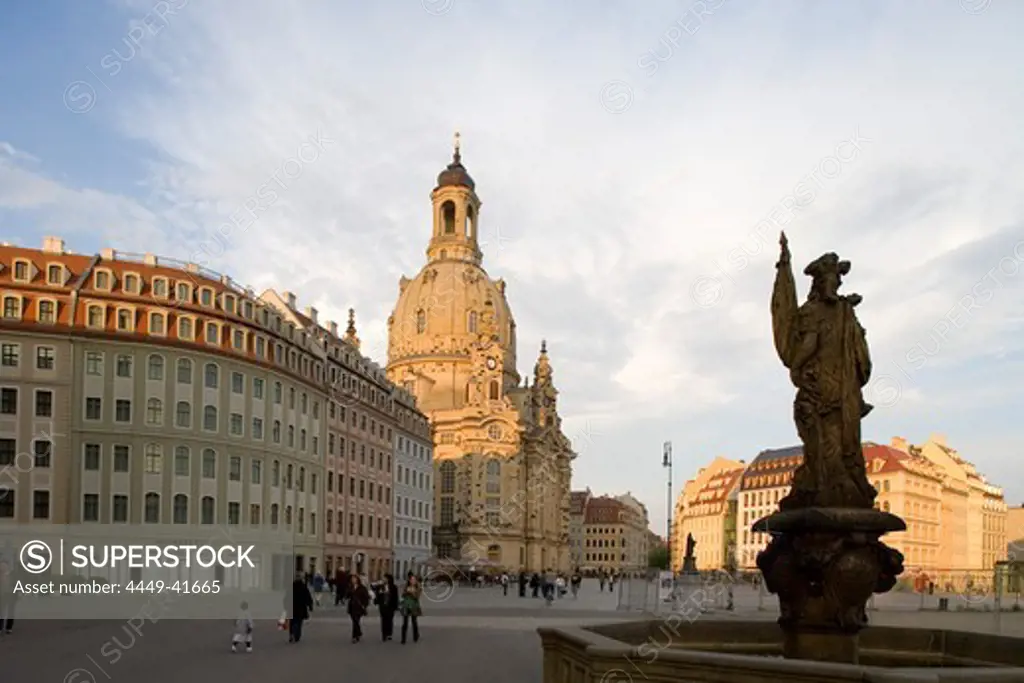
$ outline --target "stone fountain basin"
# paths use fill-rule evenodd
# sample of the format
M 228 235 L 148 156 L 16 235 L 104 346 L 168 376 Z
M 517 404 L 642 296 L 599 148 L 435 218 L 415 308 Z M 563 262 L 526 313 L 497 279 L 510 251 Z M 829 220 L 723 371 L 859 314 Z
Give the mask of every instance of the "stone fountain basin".
M 685 618 L 671 616 L 664 619 L 614 623 L 572 628 L 538 628 L 544 651 L 544 683 L 833 683 L 848 681 L 862 683 L 1024 683 L 1024 638 L 924 628 L 868 627 L 859 636 L 861 662 L 857 665 L 783 659 L 780 628 L 773 622 L 697 619 L 691 623 Z

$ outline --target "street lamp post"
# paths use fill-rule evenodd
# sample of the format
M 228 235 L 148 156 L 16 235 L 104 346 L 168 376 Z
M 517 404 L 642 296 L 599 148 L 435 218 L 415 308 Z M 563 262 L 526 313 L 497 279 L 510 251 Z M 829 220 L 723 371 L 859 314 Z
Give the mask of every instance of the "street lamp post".
M 663 445 L 663 459 L 662 466 L 668 470 L 667 493 L 667 528 L 666 543 L 668 563 L 668 569 L 672 572 L 672 554 L 671 550 L 672 536 L 672 522 L 673 512 L 672 489 L 672 445 L 670 441 L 666 441 Z

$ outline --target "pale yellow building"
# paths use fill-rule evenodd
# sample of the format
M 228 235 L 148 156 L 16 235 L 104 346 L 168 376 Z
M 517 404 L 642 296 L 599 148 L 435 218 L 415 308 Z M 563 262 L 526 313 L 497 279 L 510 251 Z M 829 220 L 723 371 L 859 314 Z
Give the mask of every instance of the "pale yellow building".
M 587 502 L 583 527 L 584 547 L 582 570 L 605 573 L 619 573 L 645 570 L 648 564 L 649 545 L 646 508 L 629 494 L 616 497 L 605 496 L 593 497 Z
M 478 238 L 481 203 L 456 145 L 452 163 L 440 173 L 432 194 L 432 232 L 426 252 L 427 262 L 414 279 L 401 278 L 399 298 L 389 319 L 388 377 L 417 397 L 417 405 L 430 417 L 435 439 L 434 543 L 438 555 L 467 563 L 482 559 L 515 570 L 570 569 L 569 498 L 573 451 L 562 430 L 551 363 L 543 343 L 530 380 L 523 381 L 517 369 L 516 325 L 506 297 L 506 282 L 491 278 L 483 268 Z
M 905 576 L 926 575 L 938 584 L 960 584 L 969 576 L 976 585 L 987 583 L 996 562 L 1007 558 L 1007 512 L 1001 489 L 985 481 L 973 466 L 946 445 L 943 437 L 933 437 L 921 446 L 912 446 L 903 438 L 894 438 L 891 446 L 864 443 L 864 455 L 869 479 L 878 492 L 876 508 L 895 513 L 906 521 L 907 531 L 886 535 L 886 542 L 904 555 Z M 740 488 L 737 516 L 738 559 L 740 568 L 755 570 L 757 554 L 768 544 L 768 536 L 749 531 L 753 523 L 777 510 L 779 501 L 789 492 L 793 472 L 802 461 L 802 449 L 795 447 L 761 452 L 746 471 Z
M 712 481 L 719 481 L 720 475 L 738 470 L 742 472 L 745 466 L 743 462 L 717 457 L 706 467 L 701 469 L 694 478 L 686 482 L 676 500 L 673 519 L 671 545 L 671 563 L 674 570 L 679 571 L 682 567 L 688 533 L 692 534 L 697 542 L 695 553 L 699 569 L 711 568 L 708 563 L 722 561 L 725 551 L 716 552 L 712 547 L 719 543 L 713 539 L 717 536 L 724 540 L 724 524 L 728 511 L 727 506 L 723 504 L 720 512 L 710 513 L 712 505 L 705 496 L 704 502 L 700 502 L 701 495 Z M 717 516 L 721 516 L 722 524 L 715 521 Z
M 1008 546 L 1008 554 L 1012 553 L 1016 556 L 1007 558 L 1010 559 L 1024 560 L 1024 504 L 1018 507 L 1008 508 L 1007 512 L 1006 529 L 1006 537 Z
M 570 565 L 573 570 L 580 568 L 584 565 L 585 534 L 584 530 L 586 507 L 592 497 L 592 493 L 589 487 L 584 490 L 571 492 L 570 503 L 569 537 L 570 543 Z
M 942 503 L 940 517 L 942 537 L 958 541 L 940 545 L 935 564 L 948 571 L 990 571 L 997 561 L 1006 560 L 1007 542 L 1007 509 L 1001 488 L 991 484 L 977 471 L 976 467 L 947 444 L 944 435 L 933 434 L 921 445 L 910 445 L 902 436 L 892 439 L 893 448 L 923 458 L 937 466 L 941 482 Z
M 646 506 L 637 499 L 629 492 L 614 498 L 624 505 L 622 543 L 624 556 L 623 567 L 632 570 L 645 569 L 648 564 L 649 542 L 649 516 Z

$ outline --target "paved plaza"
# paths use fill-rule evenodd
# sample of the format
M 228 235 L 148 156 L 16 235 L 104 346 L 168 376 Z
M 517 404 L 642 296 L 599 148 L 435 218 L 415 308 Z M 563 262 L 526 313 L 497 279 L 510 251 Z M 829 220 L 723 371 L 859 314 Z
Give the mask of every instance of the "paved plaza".
M 350 625 L 343 612 L 331 604 L 314 612 L 299 646 L 290 645 L 273 621 L 257 621 L 254 654 L 230 654 L 231 621 L 164 621 L 142 624 L 135 633 L 122 621 L 48 621 L 16 622 L 15 634 L 0 638 L 0 680 L 21 683 L 102 683 L 106 681 L 215 683 L 236 679 L 254 683 L 278 683 L 286 679 L 312 683 L 350 679 L 383 683 L 426 679 L 457 683 L 484 680 L 500 683 L 540 683 L 542 654 L 536 630 L 539 626 L 564 626 L 655 617 L 617 609 L 618 593 L 599 592 L 596 581 L 586 582 L 578 600 L 563 598 L 546 608 L 542 600 L 502 594 L 500 588 L 458 588 L 453 592 L 429 594 L 435 601 L 424 600 L 423 637 L 418 644 L 380 643 L 378 618 L 364 619 L 365 639 L 358 645 L 350 644 Z M 1024 637 L 1024 612 L 995 614 L 982 612 L 938 612 L 896 607 L 871 611 L 872 624 L 899 626 L 927 626 L 957 630 L 983 631 Z M 776 619 L 777 611 L 773 596 L 758 605 L 758 594 L 745 586 L 736 591 L 735 612 L 714 609 L 699 619 Z

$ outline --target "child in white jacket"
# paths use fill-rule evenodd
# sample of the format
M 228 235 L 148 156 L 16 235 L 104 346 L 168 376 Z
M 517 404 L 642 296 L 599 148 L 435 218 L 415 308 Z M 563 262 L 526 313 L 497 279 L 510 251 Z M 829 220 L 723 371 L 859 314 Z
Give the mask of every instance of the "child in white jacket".
M 240 606 L 240 612 L 239 616 L 235 621 L 235 625 L 231 648 L 232 652 L 237 652 L 240 644 L 244 643 L 248 654 L 252 652 L 252 644 L 253 622 L 249 610 L 248 603 L 243 601 Z

